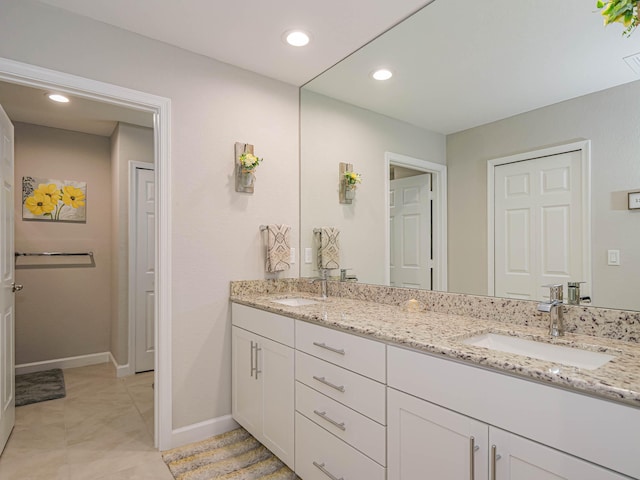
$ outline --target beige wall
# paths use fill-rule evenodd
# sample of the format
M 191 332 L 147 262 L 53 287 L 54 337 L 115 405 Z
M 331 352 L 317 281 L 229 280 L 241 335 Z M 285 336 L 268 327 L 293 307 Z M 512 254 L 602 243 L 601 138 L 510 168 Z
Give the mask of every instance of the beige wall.
M 0 56 L 171 98 L 171 186 L 173 215 L 171 219 L 172 265 L 172 347 L 173 429 L 231 414 L 229 280 L 265 278 L 259 231 L 261 223 L 287 223 L 293 227 L 292 239 L 298 236 L 298 88 L 137 35 L 29 0 L 0 3 Z M 233 169 L 234 142 L 253 143 L 257 154 L 266 160 L 258 167 L 255 195 L 234 192 Z M 297 263 L 287 275 L 297 276 Z
M 112 304 L 110 349 L 119 366 L 128 364 L 129 317 L 128 312 L 128 264 L 129 244 L 128 239 L 129 203 L 129 165 L 130 161 L 153 163 L 154 159 L 154 134 L 153 129 L 123 123 L 119 123 L 111 137 L 111 163 L 113 183 L 113 194 L 114 202 L 112 220 L 112 250 L 113 260 L 111 280 L 112 294 Z
M 15 249 L 20 252 L 42 252 L 51 251 L 74 252 L 93 251 L 96 265 L 90 268 L 70 267 L 16 269 L 16 282 L 24 285 L 24 289 L 16 298 L 16 364 L 35 362 L 109 351 L 109 337 L 111 306 L 110 276 L 111 272 L 111 192 L 110 149 L 109 138 L 15 122 Z M 41 221 L 22 221 L 21 186 L 23 176 L 87 182 L 87 223 L 57 223 Z M 51 265 L 62 260 L 44 258 L 34 259 L 23 258 L 18 261 L 19 265 L 35 264 Z M 88 258 L 67 257 L 63 261 L 67 264 L 87 263 Z
M 340 227 L 341 267 L 351 268 L 361 282 L 381 284 L 385 281 L 385 236 L 383 226 L 387 222 L 384 183 L 389 174 L 385 169 L 385 152 L 392 152 L 441 164 L 445 163 L 445 137 L 394 119 L 302 89 L 301 95 L 301 213 L 301 249 L 313 246 L 313 227 L 334 226 Z M 354 170 L 362 175 L 362 182 L 357 188 L 356 198 L 351 205 L 340 204 L 338 198 L 339 162 L 352 163 Z M 315 264 L 301 264 L 301 276 L 316 276 Z
M 482 294 L 487 294 L 487 207 L 486 172 L 487 160 L 583 139 L 591 140 L 592 180 L 592 259 L 593 277 L 592 294 L 595 305 L 638 310 L 640 306 L 637 283 L 640 266 L 640 224 L 639 211 L 627 211 L 627 192 L 640 190 L 640 109 L 637 102 L 640 97 L 640 81 L 564 102 L 452 135 L 447 137 L 447 160 L 449 180 L 449 291 Z M 620 249 L 622 266 L 615 267 L 606 265 L 607 249 Z

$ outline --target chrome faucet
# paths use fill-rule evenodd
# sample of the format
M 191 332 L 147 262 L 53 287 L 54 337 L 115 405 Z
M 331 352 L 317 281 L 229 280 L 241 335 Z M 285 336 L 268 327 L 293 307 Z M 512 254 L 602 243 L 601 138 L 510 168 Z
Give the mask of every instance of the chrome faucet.
M 319 268 L 320 277 L 312 279 L 312 283 L 321 282 L 321 296 L 323 300 L 327 299 L 328 295 L 327 278 L 327 274 L 330 269 L 324 268 Z
M 352 280 L 357 282 L 358 280 L 357 276 L 355 275 L 349 275 L 348 276 L 347 271 L 351 269 L 341 269 L 340 272 L 340 280 L 341 282 L 350 281 Z
M 543 287 L 548 287 L 550 290 L 549 302 L 542 302 L 537 305 L 537 310 L 541 312 L 545 312 L 550 314 L 549 334 L 553 337 L 564 336 L 563 307 L 563 284 L 552 284 L 550 285 L 543 285 Z
M 582 303 L 591 303 L 591 298 L 588 296 L 580 296 L 580 284 L 584 283 L 586 282 L 568 282 L 568 299 L 567 303 L 570 305 L 579 305 Z

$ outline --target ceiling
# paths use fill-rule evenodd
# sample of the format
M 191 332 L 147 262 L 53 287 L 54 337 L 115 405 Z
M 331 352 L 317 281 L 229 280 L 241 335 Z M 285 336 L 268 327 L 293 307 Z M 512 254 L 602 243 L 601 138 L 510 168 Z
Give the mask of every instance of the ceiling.
M 326 0 L 319 2 L 292 0 L 180 0 L 39 0 L 43 3 L 84 16 L 227 63 L 298 86 L 302 85 L 339 61 L 350 53 L 413 13 L 432 0 L 348 0 Z M 149 127 L 154 124 L 151 114 L 75 97 L 69 104 L 57 104 L 46 99 L 46 91 L 0 81 L 0 103 L 13 121 L 29 123 L 105 136 L 111 136 L 118 121 Z M 294 28 L 306 29 L 312 36 L 312 42 L 305 48 L 290 47 L 282 39 L 283 33 Z
M 640 79 L 623 58 L 640 52 L 640 29 L 629 38 L 621 36 L 623 26 L 615 24 L 605 27 L 593 0 L 482 0 L 438 0 L 354 54 L 306 86 L 313 91 L 443 134 L 449 134 L 632 81 Z M 378 66 L 388 66 L 396 73 L 388 82 L 375 82 L 368 74 Z
M 298 86 L 302 85 L 426 4 L 430 0 L 324 0 L 318 1 L 286 0 L 39 0 L 43 3 L 81 15 L 279 80 Z M 312 42 L 305 48 L 290 47 L 282 39 L 282 35 L 290 29 L 304 29 L 312 35 Z

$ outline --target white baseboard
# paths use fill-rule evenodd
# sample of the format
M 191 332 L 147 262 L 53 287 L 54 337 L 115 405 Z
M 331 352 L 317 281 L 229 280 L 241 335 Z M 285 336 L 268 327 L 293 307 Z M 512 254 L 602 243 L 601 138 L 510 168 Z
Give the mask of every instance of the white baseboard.
M 110 352 L 98 353 L 78 356 L 44 361 L 15 365 L 15 374 L 18 375 L 28 373 L 43 371 L 56 368 L 62 369 L 79 367 L 104 363 L 108 363 L 110 360 Z
M 210 437 L 224 433 L 239 427 L 231 415 L 227 415 L 172 430 L 172 435 L 171 448 L 176 448 L 191 443 L 200 441 Z
M 117 378 L 123 377 L 125 376 L 132 375 L 134 372 L 131 371 L 131 367 L 129 363 L 122 365 L 119 364 L 111 352 L 109 352 L 109 355 L 110 359 L 116 370 Z

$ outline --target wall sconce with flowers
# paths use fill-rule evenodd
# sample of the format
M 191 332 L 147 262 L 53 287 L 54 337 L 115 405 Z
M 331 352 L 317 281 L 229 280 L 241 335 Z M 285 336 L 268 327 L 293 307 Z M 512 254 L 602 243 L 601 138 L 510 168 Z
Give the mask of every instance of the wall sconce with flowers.
M 340 181 L 339 196 L 339 200 L 341 204 L 351 204 L 355 197 L 357 184 L 361 183 L 362 179 L 360 174 L 354 172 L 352 164 L 341 162 L 339 168 Z
M 254 183 L 255 177 L 254 172 L 257 167 L 263 160 L 254 155 L 254 145 L 236 142 L 235 147 L 235 159 L 234 163 L 235 167 L 235 188 L 237 192 L 252 193 L 254 192 Z

